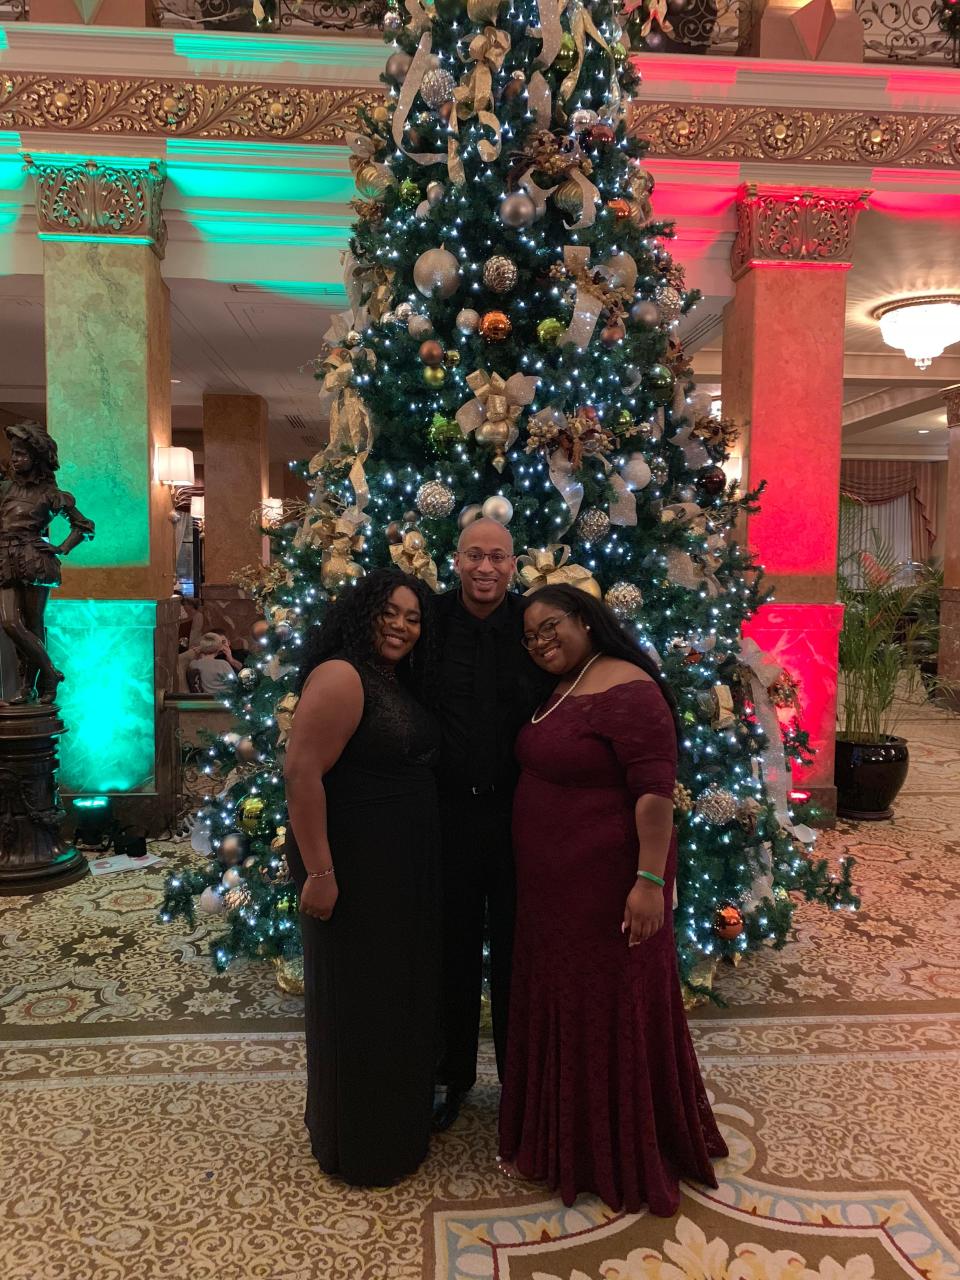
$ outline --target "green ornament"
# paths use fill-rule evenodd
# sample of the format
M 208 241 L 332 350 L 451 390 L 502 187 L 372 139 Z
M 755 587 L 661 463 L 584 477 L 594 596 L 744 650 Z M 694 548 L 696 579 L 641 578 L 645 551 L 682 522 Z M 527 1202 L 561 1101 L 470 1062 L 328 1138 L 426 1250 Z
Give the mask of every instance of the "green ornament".
M 537 338 L 544 345 L 555 345 L 564 332 L 565 327 L 562 321 L 555 317 L 548 317 L 539 322 L 537 326 Z
M 407 178 L 402 181 L 399 187 L 399 197 L 401 201 L 406 204 L 412 204 L 418 202 L 420 195 L 419 186 L 411 179 Z
M 462 431 L 456 421 L 438 413 L 434 415 L 433 421 L 427 431 L 428 438 L 433 449 L 437 452 L 445 451 L 448 446 L 458 439 L 463 439 Z
M 626 429 L 630 427 L 634 424 L 634 417 L 630 410 L 622 407 L 618 412 L 617 417 L 617 424 L 622 429 Z
M 562 34 L 558 55 L 553 63 L 561 73 L 566 74 L 575 66 L 577 52 L 573 37 L 568 31 Z
M 662 364 L 655 364 L 648 369 L 643 379 L 643 389 L 656 404 L 665 405 L 671 401 L 674 389 L 675 377 L 671 370 Z
M 615 42 L 610 47 L 611 52 L 616 63 L 620 64 L 624 62 L 627 56 L 627 50 L 623 44 L 619 42 Z
M 692 725 L 696 723 L 697 719 L 696 715 L 693 711 L 688 709 L 689 710 L 684 711 L 682 718 L 685 724 Z

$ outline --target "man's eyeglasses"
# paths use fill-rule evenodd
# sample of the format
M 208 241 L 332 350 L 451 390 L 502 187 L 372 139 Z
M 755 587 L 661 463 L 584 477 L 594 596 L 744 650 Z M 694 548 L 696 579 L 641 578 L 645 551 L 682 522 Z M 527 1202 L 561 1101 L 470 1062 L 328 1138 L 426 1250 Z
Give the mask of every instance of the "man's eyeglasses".
M 487 558 L 495 569 L 499 569 L 512 559 L 510 555 L 499 550 L 487 553 L 475 548 L 460 553 L 461 559 L 473 566 L 479 566 Z
M 530 650 L 539 642 L 548 643 L 556 638 L 558 622 L 564 618 L 572 615 L 571 610 L 561 614 L 555 619 L 551 619 L 545 622 L 534 632 L 525 632 L 521 638 L 521 642 L 526 649 Z

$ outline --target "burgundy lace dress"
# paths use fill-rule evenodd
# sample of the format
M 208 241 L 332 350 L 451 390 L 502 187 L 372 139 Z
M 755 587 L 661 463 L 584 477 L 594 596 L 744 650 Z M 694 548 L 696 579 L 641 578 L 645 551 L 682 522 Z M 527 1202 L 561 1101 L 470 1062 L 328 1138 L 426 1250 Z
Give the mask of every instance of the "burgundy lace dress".
M 500 1152 L 527 1178 L 548 1183 L 569 1205 L 580 1192 L 596 1193 L 612 1208 L 635 1212 L 646 1204 L 655 1215 L 673 1215 L 679 1205 L 679 1176 L 716 1186 L 711 1158 L 728 1154 L 706 1096 L 687 1025 L 674 946 L 672 904 L 677 838 L 673 837 L 665 874 L 665 923 L 653 937 L 631 949 L 621 928 L 626 897 L 635 882 L 638 849 L 633 807 L 640 794 L 672 797 L 676 768 L 675 732 L 668 707 L 654 682 L 639 680 L 593 695 L 571 696 L 541 723 L 524 726 L 516 748 L 522 772 L 513 809 L 518 901 L 506 1068 L 500 1114 Z

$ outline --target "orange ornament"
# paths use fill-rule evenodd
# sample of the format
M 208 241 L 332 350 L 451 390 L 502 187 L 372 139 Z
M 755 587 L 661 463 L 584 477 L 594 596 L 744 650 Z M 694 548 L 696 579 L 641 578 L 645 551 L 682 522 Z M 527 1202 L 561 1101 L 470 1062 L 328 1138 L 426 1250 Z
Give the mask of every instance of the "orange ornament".
M 743 932 L 744 926 L 743 916 L 739 908 L 732 904 L 727 903 L 719 907 L 716 913 L 713 928 L 718 937 L 724 940 L 731 940 L 737 937 Z
M 440 343 L 434 340 L 427 340 L 422 343 L 419 349 L 419 355 L 424 364 L 431 366 L 436 366 L 442 364 L 444 357 L 444 351 Z
M 614 198 L 607 202 L 607 207 L 612 214 L 619 220 L 628 219 L 631 215 L 631 206 L 629 200 L 622 198 Z
M 482 316 L 479 323 L 479 331 L 482 337 L 489 342 L 499 342 L 505 340 L 512 331 L 512 324 L 508 316 L 503 311 L 489 311 Z

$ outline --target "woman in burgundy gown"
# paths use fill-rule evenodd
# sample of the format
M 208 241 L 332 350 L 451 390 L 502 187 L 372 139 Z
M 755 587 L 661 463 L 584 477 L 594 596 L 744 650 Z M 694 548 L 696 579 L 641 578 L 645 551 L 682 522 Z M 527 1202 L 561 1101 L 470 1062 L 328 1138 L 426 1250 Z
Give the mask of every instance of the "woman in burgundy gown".
M 500 1116 L 500 1164 L 506 1174 L 547 1183 L 569 1205 L 580 1192 L 595 1193 L 613 1208 L 670 1216 L 678 1210 L 680 1176 L 717 1186 L 711 1159 L 728 1154 L 706 1098 L 683 1007 L 671 919 L 676 856 L 672 798 L 676 776 L 677 728 L 675 708 L 653 665 L 603 605 L 576 588 L 546 587 L 533 596 L 525 614 L 524 641 L 538 665 L 558 678 L 556 690 L 518 736 L 517 753 L 522 771 L 513 809 L 518 901 L 507 1057 Z

